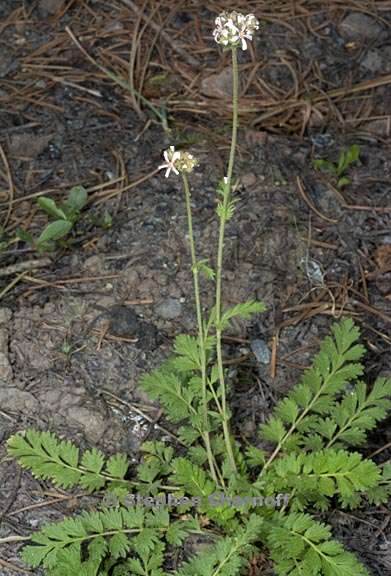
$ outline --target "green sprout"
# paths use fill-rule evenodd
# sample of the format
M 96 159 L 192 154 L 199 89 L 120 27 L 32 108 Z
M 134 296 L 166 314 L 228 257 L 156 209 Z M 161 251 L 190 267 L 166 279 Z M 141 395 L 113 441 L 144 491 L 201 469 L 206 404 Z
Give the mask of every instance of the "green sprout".
M 58 205 L 53 199 L 42 195 L 37 201 L 38 206 L 54 220 L 47 225 L 36 240 L 28 231 L 19 228 L 16 235 L 22 240 L 34 247 L 39 251 L 52 251 L 56 246 L 57 241 L 66 237 L 73 228 L 80 217 L 81 212 L 88 202 L 88 197 L 86 189 L 82 186 L 76 186 L 71 189 L 68 197 L 66 201 Z
M 316 169 L 325 171 L 330 173 L 337 178 L 337 185 L 339 189 L 351 183 L 350 179 L 346 174 L 346 172 L 350 166 L 354 164 L 359 160 L 360 152 L 360 147 L 357 145 L 352 145 L 348 150 L 340 152 L 338 162 L 334 163 L 326 159 L 314 159 L 313 164 Z

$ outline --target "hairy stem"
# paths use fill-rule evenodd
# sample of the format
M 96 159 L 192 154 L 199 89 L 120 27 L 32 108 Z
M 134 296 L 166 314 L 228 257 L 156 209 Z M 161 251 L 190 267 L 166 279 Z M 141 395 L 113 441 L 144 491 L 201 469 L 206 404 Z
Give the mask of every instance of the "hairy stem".
M 226 218 L 225 213 L 230 200 L 231 182 L 235 156 L 235 152 L 237 140 L 238 118 L 238 73 L 237 52 L 235 46 L 232 50 L 233 84 L 233 114 L 232 135 L 227 177 L 223 202 L 223 209 L 221 213 L 220 220 L 217 260 L 215 305 L 216 315 L 216 341 L 217 361 L 221 394 L 221 403 L 223 422 L 223 429 L 228 458 L 233 470 L 237 471 L 235 459 L 233 452 L 231 438 L 228 421 L 228 416 L 226 394 L 226 389 L 223 364 L 221 338 L 222 338 L 221 319 L 221 312 L 222 274 L 225 231 Z
M 211 473 L 214 480 L 218 484 L 215 468 L 214 459 L 210 441 L 208 414 L 207 387 L 207 371 L 204 328 L 201 304 L 199 284 L 199 272 L 197 262 L 194 237 L 192 220 L 191 201 L 191 195 L 187 175 L 182 173 L 183 182 L 185 194 L 190 248 L 194 288 L 196 310 L 198 329 L 198 335 L 200 355 L 202 387 L 203 423 L 203 431 L 202 435 L 207 453 L 208 461 Z

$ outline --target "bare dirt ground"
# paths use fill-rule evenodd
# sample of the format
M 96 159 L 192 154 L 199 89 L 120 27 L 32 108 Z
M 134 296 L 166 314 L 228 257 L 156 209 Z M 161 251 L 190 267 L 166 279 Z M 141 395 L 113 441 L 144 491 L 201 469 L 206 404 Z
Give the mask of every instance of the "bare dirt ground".
M 0 295 L 0 537 L 28 534 L 42 522 L 63 516 L 81 505 L 77 495 L 69 499 L 19 470 L 17 464 L 6 457 L 5 442 L 10 435 L 29 426 L 53 430 L 86 446 L 99 446 L 107 452 L 125 451 L 137 461 L 138 446 L 147 434 L 158 436 L 165 424 L 156 407 L 137 387 L 138 377 L 168 356 L 174 334 L 194 329 L 192 287 L 186 238 L 186 218 L 180 182 L 156 171 L 163 150 L 171 143 L 191 146 L 201 163 L 192 180 L 195 226 L 200 254 L 209 257 L 217 239 L 215 187 L 225 167 L 230 126 L 230 72 L 228 55 L 218 52 L 211 39 L 214 17 L 224 8 L 241 8 L 241 2 L 140 2 L 88 0 L 2 0 L 0 7 Z M 238 160 L 238 210 L 227 231 L 224 301 L 227 306 L 253 296 L 266 302 L 268 312 L 250 325 L 238 323 L 226 342 L 226 358 L 232 368 L 234 427 L 250 441 L 256 442 L 257 426 L 310 362 L 333 319 L 345 314 L 355 317 L 367 349 L 367 381 L 391 373 L 391 141 L 391 1 L 333 2 L 303 0 L 298 2 L 242 2 L 264 23 L 249 52 L 241 55 L 241 119 Z M 337 535 L 377 575 L 391 574 L 390 515 L 385 507 L 328 515 Z M 51 254 L 40 254 L 15 237 L 18 226 L 37 236 L 48 220 L 35 202 L 42 194 L 62 201 L 76 183 L 88 188 L 89 204 L 68 241 Z M 338 159 L 339 153 L 356 143 L 361 147 L 360 161 L 347 171 L 352 182 L 340 190 L 332 176 L 313 169 L 313 158 Z M 133 86 L 168 118 L 171 134 L 166 133 L 149 108 L 90 61 L 86 54 Z M 18 546 L 0 547 L 0 574 L 27 574 L 18 560 Z M 391 442 L 389 424 L 385 421 L 364 449 L 368 455 Z M 382 463 L 390 457 L 390 448 L 380 451 L 375 460 Z M 101 226 L 105 213 L 112 217 L 111 227 Z

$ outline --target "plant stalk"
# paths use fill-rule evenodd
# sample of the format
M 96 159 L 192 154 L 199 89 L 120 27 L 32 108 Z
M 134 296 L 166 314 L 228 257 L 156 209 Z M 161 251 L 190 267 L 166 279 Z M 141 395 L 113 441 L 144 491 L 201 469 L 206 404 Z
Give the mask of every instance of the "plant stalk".
M 238 88 L 239 82 L 238 71 L 237 52 L 236 47 L 232 47 L 232 54 L 233 82 L 233 119 L 231 144 L 227 175 L 227 179 L 223 201 L 223 209 L 220 221 L 217 259 L 216 282 L 216 294 L 215 298 L 216 314 L 216 346 L 219 380 L 221 391 L 221 399 L 224 437 L 229 461 L 232 469 L 236 472 L 237 470 L 232 444 L 228 421 L 227 404 L 221 341 L 222 336 L 221 321 L 221 304 L 222 282 L 223 257 L 224 249 L 225 227 L 226 222 L 225 213 L 230 201 L 231 184 L 237 140 L 238 118 Z
M 187 175 L 182 173 L 183 184 L 185 193 L 189 239 L 192 267 L 195 301 L 198 330 L 198 335 L 200 355 L 202 386 L 203 425 L 203 439 L 207 453 L 208 461 L 211 473 L 214 480 L 217 485 L 219 483 L 216 474 L 213 453 L 210 441 L 208 412 L 207 389 L 207 372 L 204 328 L 201 304 L 199 284 L 199 272 L 197 262 L 194 237 L 192 220 L 191 199 L 191 195 Z

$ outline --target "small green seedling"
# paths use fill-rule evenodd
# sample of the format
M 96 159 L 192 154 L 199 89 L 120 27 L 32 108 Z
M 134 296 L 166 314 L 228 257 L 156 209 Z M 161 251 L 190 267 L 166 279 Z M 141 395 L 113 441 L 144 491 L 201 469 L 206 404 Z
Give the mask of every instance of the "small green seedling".
M 101 227 L 105 229 L 109 229 L 112 227 L 113 221 L 112 215 L 106 210 L 105 210 L 102 216 L 99 218 L 98 223 Z
M 352 145 L 348 150 L 340 152 L 338 162 L 337 164 L 325 159 L 316 159 L 312 162 L 315 168 L 326 171 L 336 176 L 338 189 L 344 187 L 351 182 L 350 178 L 344 174 L 350 166 L 359 160 L 360 148 L 358 145 Z
M 41 209 L 45 211 L 50 217 L 54 218 L 54 221 L 49 223 L 43 230 L 36 240 L 30 233 L 21 229 L 17 229 L 17 234 L 20 239 L 33 246 L 39 251 L 48 251 L 53 250 L 57 241 L 65 237 L 71 230 L 79 219 L 81 211 L 87 203 L 88 199 L 87 192 L 83 186 L 76 186 L 71 189 L 67 200 L 63 203 L 59 205 L 51 198 L 43 196 L 37 199 L 37 203 Z

